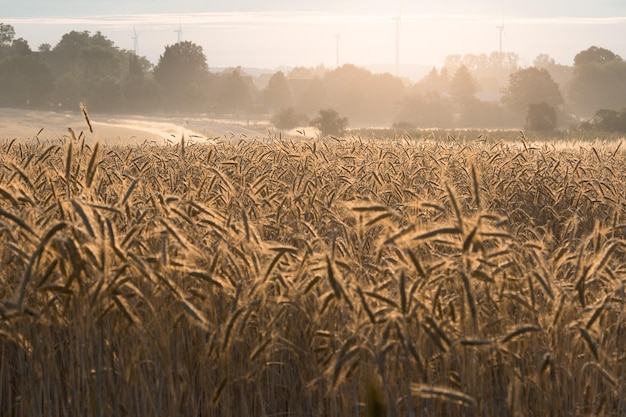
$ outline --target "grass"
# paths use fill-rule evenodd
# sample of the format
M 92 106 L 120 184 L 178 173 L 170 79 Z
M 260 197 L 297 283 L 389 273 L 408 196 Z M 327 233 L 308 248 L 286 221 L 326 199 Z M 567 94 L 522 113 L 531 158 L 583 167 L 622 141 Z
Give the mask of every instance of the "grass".
M 239 415 L 256 416 L 624 415 L 626 408 L 624 313 L 626 154 L 618 142 L 570 146 L 532 145 L 528 141 L 396 139 L 284 139 L 272 137 L 201 144 L 184 141 L 168 146 L 88 146 L 81 135 L 62 142 L 36 143 L 2 142 L 0 149 L 0 283 L 0 415 L 13 416 Z

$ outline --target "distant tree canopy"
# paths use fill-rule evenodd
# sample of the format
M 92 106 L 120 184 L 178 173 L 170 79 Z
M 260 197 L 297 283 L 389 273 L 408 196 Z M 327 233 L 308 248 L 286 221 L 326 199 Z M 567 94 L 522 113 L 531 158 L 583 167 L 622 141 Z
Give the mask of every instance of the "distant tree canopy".
M 13 38 L 15 33 L 11 25 L 0 24 L 0 105 L 7 106 L 16 105 L 41 105 L 46 101 L 53 88 L 53 80 L 47 65 L 40 55 L 32 51 L 25 40 Z
M 74 109 L 81 102 L 85 102 L 91 111 L 105 111 L 122 112 L 137 108 L 130 105 L 136 102 L 146 104 L 138 94 L 139 92 L 150 95 L 142 85 L 130 87 L 131 81 L 139 81 L 150 68 L 149 62 L 144 58 L 137 57 L 134 53 L 118 48 L 114 43 L 99 32 L 94 33 L 71 31 L 63 36 L 59 42 L 53 47 L 47 44 L 41 45 L 37 54 L 43 58 L 54 80 L 54 89 L 49 99 Z M 146 112 L 154 109 L 147 106 Z
M 476 84 L 479 89 L 486 91 L 497 91 L 507 83 L 510 74 L 520 69 L 518 54 L 510 52 L 499 53 L 497 51 L 490 54 L 469 54 L 461 55 L 457 54 L 447 56 L 444 65 L 450 75 L 456 73 L 460 67 L 464 66 L 475 79 Z
M 563 102 L 563 98 L 560 91 L 559 86 L 552 78 L 547 70 L 530 67 L 511 74 L 508 86 L 502 99 L 504 103 L 514 111 L 520 114 L 526 114 L 529 104 L 536 104 L 544 102 L 553 107 L 560 106 Z
M 328 87 L 322 79 L 317 76 L 311 79 L 296 79 L 291 81 L 291 84 L 297 87 L 294 92 L 295 100 L 295 110 L 308 116 L 312 116 L 321 109 L 326 108 L 331 105 L 331 98 Z
M 592 122 L 587 127 L 609 132 L 615 132 L 626 133 L 626 107 L 625 107 L 618 110 L 601 109 L 596 112 Z
M 356 122 L 379 123 L 389 123 L 395 115 L 402 100 L 404 92 L 404 87 L 400 79 L 389 74 L 374 74 L 368 70 L 351 64 L 346 64 L 336 69 L 328 72 L 323 79 L 327 91 L 332 91 L 332 107 L 340 113 L 345 115 L 351 120 Z
M 437 128 L 446 128 L 454 126 L 454 105 L 452 101 L 444 95 L 436 92 L 422 94 L 414 94 L 405 98 L 396 118 L 396 123 L 402 123 L 416 127 Z
M 436 68 L 432 68 L 430 72 L 420 80 L 413 86 L 413 92 L 418 94 L 423 93 L 431 93 L 429 92 L 443 93 L 449 91 L 450 77 L 447 68 L 443 67 L 439 72 Z
M 188 106 L 194 107 L 199 105 L 206 97 L 206 88 L 208 81 L 209 71 L 206 57 L 201 46 L 189 41 L 185 41 L 166 46 L 163 54 L 154 69 L 154 76 L 157 82 L 161 85 L 168 100 L 168 107 L 175 109 Z
M 212 77 L 212 83 L 211 94 L 213 106 L 213 110 L 219 113 L 228 113 L 238 115 L 242 113 L 248 114 L 252 112 L 254 107 L 253 84 L 249 76 L 245 75 L 239 67 L 232 70 L 223 72 Z
M 92 111 L 147 113 L 159 111 L 223 114 L 232 117 L 259 115 L 271 119 L 276 126 L 300 126 L 305 119 L 315 118 L 316 123 L 329 118 L 329 114 L 319 115 L 320 109 L 332 109 L 356 125 L 367 126 L 402 125 L 420 127 L 463 127 L 551 129 L 555 124 L 553 114 L 563 116 L 566 112 L 593 119 L 589 126 L 604 129 L 621 129 L 620 121 L 626 104 L 626 62 L 612 51 L 595 46 L 579 52 L 573 59 L 573 66 L 561 65 L 546 54 L 539 54 L 530 67 L 521 68 L 518 54 L 512 53 L 449 55 L 441 69 L 434 68 L 415 84 L 389 74 L 376 74 L 364 68 L 349 64 L 330 70 L 321 65 L 312 68 L 296 67 L 289 71 L 253 76 L 238 68 L 211 73 L 202 46 L 187 41 L 166 46 L 156 65 L 130 51 L 120 48 L 100 32 L 72 31 L 63 35 L 57 44 L 43 43 L 34 51 L 25 40 L 17 37 L 13 26 L 0 23 L 0 106 L 66 109 L 76 109 L 81 101 Z
M 570 96 L 574 109 L 583 116 L 589 116 L 598 109 L 618 109 L 626 104 L 626 64 L 621 57 L 606 49 L 594 46 L 577 54 L 574 60 L 574 75 L 570 87 Z
M 596 64 L 604 64 L 616 60 L 621 60 L 620 56 L 607 49 L 595 46 L 592 47 L 580 52 L 575 56 L 574 61 L 574 67 L 580 67 L 585 65 Z
M 474 78 L 465 65 L 461 65 L 454 74 L 450 82 L 450 95 L 459 103 L 464 103 L 471 99 L 477 91 L 477 86 Z
M 533 66 L 539 69 L 544 69 L 548 71 L 553 79 L 560 87 L 561 93 L 567 93 L 573 76 L 573 67 L 556 63 L 555 60 L 546 54 L 539 54 L 533 62 Z
M 282 71 L 278 71 L 271 77 L 266 88 L 264 89 L 263 94 L 264 102 L 267 107 L 271 111 L 293 107 L 294 103 L 294 98 L 292 90 L 288 80 Z
M 11 44 L 15 36 L 15 31 L 13 27 L 13 26 L 6 24 L 0 23 L 0 46 L 12 45 Z

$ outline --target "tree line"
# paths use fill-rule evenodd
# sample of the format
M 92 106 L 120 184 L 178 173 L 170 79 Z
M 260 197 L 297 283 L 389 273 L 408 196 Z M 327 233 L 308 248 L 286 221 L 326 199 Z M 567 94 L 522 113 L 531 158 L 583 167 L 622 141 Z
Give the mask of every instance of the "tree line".
M 59 109 L 74 108 L 82 101 L 93 111 L 124 113 L 186 112 L 237 117 L 268 115 L 277 127 L 286 129 L 310 123 L 323 110 L 333 109 L 333 117 L 343 125 L 349 120 L 352 125 L 441 128 L 460 127 L 476 127 L 491 128 L 524 126 L 531 129 L 550 130 L 557 126 L 580 124 L 579 118 L 588 119 L 580 127 L 613 130 L 625 129 L 626 111 L 626 62 L 612 51 L 594 46 L 578 53 L 574 58 L 572 66 L 561 65 L 545 54 L 539 55 L 530 67 L 521 67 L 517 53 L 450 55 L 441 69 L 434 68 L 418 82 L 412 83 L 389 74 L 377 74 L 351 64 L 334 69 L 297 67 L 286 73 L 280 71 L 255 78 L 236 68 L 213 73 L 201 46 L 188 41 L 166 46 L 156 65 L 131 51 L 120 48 L 100 32 L 72 31 L 64 35 L 56 45 L 43 44 L 35 51 L 23 38 L 17 38 L 12 26 L 0 23 L 0 106 Z

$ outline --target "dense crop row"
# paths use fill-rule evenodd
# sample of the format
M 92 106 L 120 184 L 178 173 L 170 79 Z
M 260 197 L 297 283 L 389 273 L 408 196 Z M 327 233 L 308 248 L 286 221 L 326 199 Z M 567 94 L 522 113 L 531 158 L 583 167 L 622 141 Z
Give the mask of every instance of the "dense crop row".
M 0 326 L 0 414 L 8 416 L 116 416 L 137 415 L 322 416 L 373 415 L 408 416 L 471 415 L 623 415 L 626 411 L 624 311 L 626 158 L 618 144 L 531 147 L 526 141 L 500 143 L 489 141 L 437 143 L 422 139 L 358 140 L 268 138 L 203 144 L 121 147 L 87 146 L 81 140 L 44 144 L 3 143 L 0 149 Z

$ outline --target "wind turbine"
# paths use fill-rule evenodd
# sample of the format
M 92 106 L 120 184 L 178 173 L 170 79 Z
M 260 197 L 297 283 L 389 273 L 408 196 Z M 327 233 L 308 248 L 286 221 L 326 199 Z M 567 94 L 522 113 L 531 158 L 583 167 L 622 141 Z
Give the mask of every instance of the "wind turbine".
M 396 36 L 395 67 L 395 72 L 396 76 L 400 77 L 400 31 L 401 15 L 401 11 L 400 11 L 397 16 L 393 18 L 395 20 L 396 24 Z
M 177 34 L 177 39 L 178 43 L 180 43 L 182 38 L 182 26 L 179 22 L 179 27 L 178 29 L 173 32 L 176 32 Z
M 137 56 L 138 54 L 138 38 L 140 33 L 137 32 L 135 26 L 133 26 L 133 34 L 132 38 L 134 41 L 134 51 Z
M 339 68 L 339 53 L 340 37 L 340 33 L 336 33 L 338 34 L 334 35 L 336 39 L 336 68 Z
M 502 19 L 502 21 L 501 25 L 495 27 L 499 30 L 499 55 L 502 59 L 502 53 L 503 53 L 502 49 L 503 39 L 503 35 L 505 34 L 504 23 L 504 19 Z

